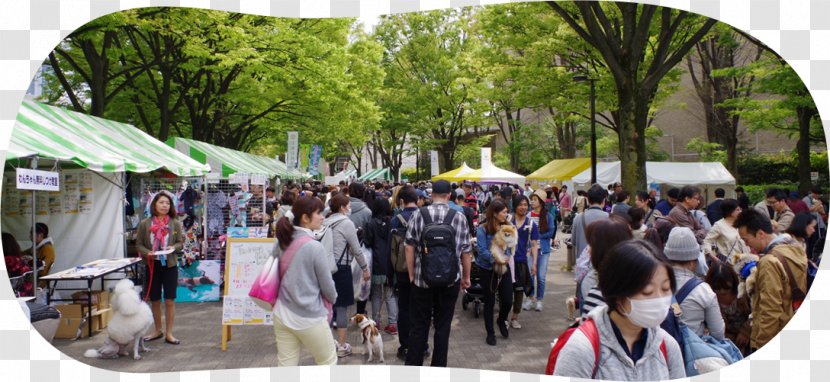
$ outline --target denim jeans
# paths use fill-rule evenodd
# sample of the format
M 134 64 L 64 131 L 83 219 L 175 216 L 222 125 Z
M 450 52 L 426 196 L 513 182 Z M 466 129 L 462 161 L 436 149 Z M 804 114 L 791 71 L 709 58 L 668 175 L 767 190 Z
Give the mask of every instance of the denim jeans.
M 536 285 L 535 291 L 536 299 L 540 301 L 544 299 L 546 277 L 550 255 L 549 251 L 548 253 L 540 253 L 537 257 Z
M 382 284 L 372 284 L 371 298 L 372 304 L 372 315 L 374 320 L 382 329 L 381 319 L 380 321 L 381 315 L 382 304 L 385 300 L 386 304 L 389 324 L 397 324 L 398 312 L 398 304 L 395 296 L 393 292 L 394 288 L 384 283 Z

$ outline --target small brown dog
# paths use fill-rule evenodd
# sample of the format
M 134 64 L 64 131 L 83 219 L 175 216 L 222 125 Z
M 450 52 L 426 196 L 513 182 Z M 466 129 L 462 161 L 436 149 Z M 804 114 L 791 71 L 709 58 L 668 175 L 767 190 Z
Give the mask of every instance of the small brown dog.
M 382 338 L 378 329 L 377 329 L 375 321 L 362 314 L 355 314 L 350 321 L 354 322 L 361 331 L 362 341 L 365 345 L 367 351 L 369 355 L 367 362 L 372 362 L 375 353 L 377 354 L 380 362 L 384 364 L 383 343 Z
M 501 226 L 494 236 L 491 243 L 490 251 L 495 263 L 494 270 L 498 275 L 503 275 L 508 269 L 507 265 L 510 257 L 514 252 L 518 242 L 517 229 L 512 225 L 506 224 Z M 508 255 L 508 249 L 510 249 L 510 253 Z

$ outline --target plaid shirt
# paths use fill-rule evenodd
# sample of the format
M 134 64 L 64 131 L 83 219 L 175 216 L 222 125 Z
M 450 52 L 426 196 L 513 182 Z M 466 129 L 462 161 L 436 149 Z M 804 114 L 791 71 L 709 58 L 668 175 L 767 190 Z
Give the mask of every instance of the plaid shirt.
M 424 221 L 421 215 L 421 210 L 414 211 L 409 223 L 406 238 L 407 244 L 416 248 L 415 253 L 414 283 L 417 287 L 424 288 L 428 288 L 421 276 L 421 265 L 419 253 L 419 246 L 422 230 L 424 227 Z M 468 224 L 464 214 L 456 212 L 451 225 L 455 232 L 456 252 L 459 256 L 459 272 L 455 281 L 457 282 L 461 277 L 462 267 L 460 258 L 462 253 L 471 252 L 471 245 Z M 436 203 L 427 207 L 433 222 L 441 222 L 447 214 L 450 209 L 446 203 Z

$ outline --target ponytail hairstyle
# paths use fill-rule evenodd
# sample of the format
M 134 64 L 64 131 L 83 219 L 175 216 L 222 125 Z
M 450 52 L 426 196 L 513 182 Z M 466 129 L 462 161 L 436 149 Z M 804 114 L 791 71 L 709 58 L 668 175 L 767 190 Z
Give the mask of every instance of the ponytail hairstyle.
M 295 200 L 291 210 L 294 217 L 292 222 L 288 217 L 284 216 L 277 221 L 276 234 L 280 248 L 284 251 L 292 242 L 295 229 L 294 226 L 300 226 L 301 219 L 303 215 L 310 217 L 316 212 L 322 212 L 324 208 L 323 203 L 317 197 L 303 197 Z

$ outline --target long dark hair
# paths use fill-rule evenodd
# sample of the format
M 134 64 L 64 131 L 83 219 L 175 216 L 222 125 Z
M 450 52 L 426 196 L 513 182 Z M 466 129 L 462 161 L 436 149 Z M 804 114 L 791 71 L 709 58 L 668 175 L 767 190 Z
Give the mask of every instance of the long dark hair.
M 153 198 L 151 204 L 150 211 L 152 216 L 158 216 L 158 213 L 156 209 L 156 204 L 159 198 L 163 197 L 167 198 L 170 204 L 170 207 L 167 214 L 171 219 L 175 219 L 177 215 L 174 204 L 173 199 L 169 194 L 163 191 L 159 191 Z
M 507 206 L 503 200 L 497 199 L 491 200 L 491 202 L 486 211 L 486 215 L 485 230 L 488 234 L 494 234 L 499 230 L 501 223 L 496 220 L 496 215 L 507 208 Z
M 548 232 L 549 228 L 548 219 L 548 212 L 546 205 L 545 200 L 542 200 L 538 194 L 535 193 L 531 195 L 531 199 L 534 197 L 539 200 L 540 207 L 539 218 L 539 229 L 540 233 L 543 232 Z
M 632 239 L 632 233 L 628 225 L 616 220 L 606 219 L 602 219 L 594 222 L 588 225 L 585 230 L 586 240 L 590 246 L 591 256 L 591 262 L 594 269 L 599 270 L 604 259 L 613 246 L 625 241 Z
M 2 248 L 4 256 L 9 257 L 20 257 L 22 254 L 21 249 L 18 243 L 13 235 L 4 231 L 2 234 Z
M 299 226 L 303 215 L 311 217 L 316 212 L 322 212 L 324 207 L 322 202 L 317 197 L 302 197 L 295 200 L 292 206 L 293 221 L 289 221 L 288 217 L 284 216 L 277 222 L 276 235 L 280 247 L 283 251 L 290 245 L 293 239 L 294 229 L 294 225 Z

